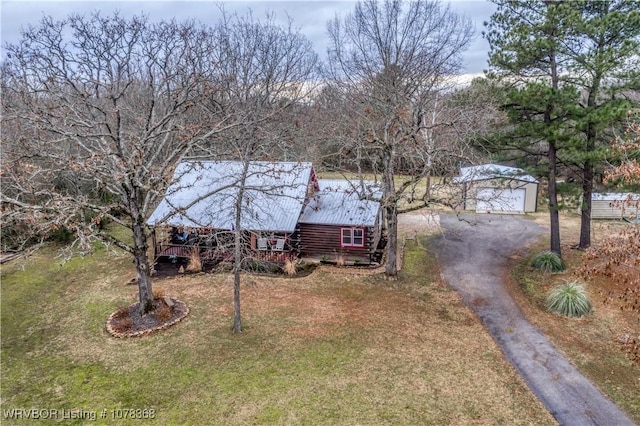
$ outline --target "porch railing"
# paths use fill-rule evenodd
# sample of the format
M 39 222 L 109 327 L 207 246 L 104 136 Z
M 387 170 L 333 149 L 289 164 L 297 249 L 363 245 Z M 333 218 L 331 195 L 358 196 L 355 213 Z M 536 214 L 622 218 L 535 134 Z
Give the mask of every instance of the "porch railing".
M 225 261 L 233 261 L 234 255 L 233 249 L 228 249 L 222 250 L 218 248 L 207 247 L 206 245 L 182 244 L 176 244 L 165 242 L 156 243 L 155 254 L 156 260 L 163 258 L 178 260 L 189 260 L 196 249 L 202 261 L 218 262 Z M 295 260 L 298 256 L 297 252 L 292 251 L 288 249 L 282 250 L 264 250 L 250 249 L 246 256 L 248 258 L 263 262 L 284 263 L 289 260 Z

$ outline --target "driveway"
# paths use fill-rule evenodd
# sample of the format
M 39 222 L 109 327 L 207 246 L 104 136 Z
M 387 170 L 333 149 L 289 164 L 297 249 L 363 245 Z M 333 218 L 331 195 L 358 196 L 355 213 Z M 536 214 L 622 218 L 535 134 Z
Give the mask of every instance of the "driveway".
M 443 279 L 459 293 L 467 306 L 474 310 L 524 380 L 560 424 L 567 425 L 634 425 L 632 421 L 559 353 L 541 332 L 527 321 L 505 287 L 500 274 L 507 263 L 508 257 L 520 251 L 548 230 L 525 218 L 511 215 L 460 215 L 461 220 L 450 214 L 442 214 L 439 219 L 444 232 L 433 243 L 443 270 Z

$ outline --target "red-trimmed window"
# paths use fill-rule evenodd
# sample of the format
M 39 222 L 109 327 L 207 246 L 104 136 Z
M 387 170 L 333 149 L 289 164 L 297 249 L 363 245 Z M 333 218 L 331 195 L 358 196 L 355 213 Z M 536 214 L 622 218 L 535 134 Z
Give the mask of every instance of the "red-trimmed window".
M 341 228 L 341 247 L 364 247 L 364 228 Z

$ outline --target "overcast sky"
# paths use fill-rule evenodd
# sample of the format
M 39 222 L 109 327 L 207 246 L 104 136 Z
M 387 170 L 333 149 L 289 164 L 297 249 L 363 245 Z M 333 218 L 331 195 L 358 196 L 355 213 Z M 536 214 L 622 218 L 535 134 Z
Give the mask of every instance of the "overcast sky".
M 117 10 L 126 16 L 138 15 L 142 12 L 149 15 L 152 20 L 171 19 L 181 20 L 194 19 L 206 24 L 214 23 L 219 17 L 220 13 L 216 4 L 221 2 L 204 0 L 196 1 L 192 0 L 116 1 L 81 0 L 70 1 L 48 0 L 33 1 L 27 0 L 1 0 L 0 7 L 2 45 L 18 41 L 20 37 L 20 28 L 37 24 L 44 15 L 51 16 L 56 20 L 62 19 L 72 13 L 86 13 L 96 10 L 109 14 Z M 315 0 L 297 1 L 236 1 L 223 1 L 225 10 L 232 12 L 236 11 L 243 14 L 251 10 L 255 17 L 262 17 L 268 12 L 273 12 L 278 20 L 286 22 L 288 16 L 292 18 L 294 26 L 300 29 L 312 42 L 321 58 L 325 57 L 327 42 L 326 23 L 337 14 L 343 16 L 353 8 L 354 0 L 332 1 Z M 483 22 L 488 20 L 496 6 L 486 0 L 450 0 L 451 6 L 458 13 L 463 14 L 472 19 L 476 28 L 476 37 L 465 54 L 467 74 L 479 74 L 486 68 L 488 45 L 480 34 Z

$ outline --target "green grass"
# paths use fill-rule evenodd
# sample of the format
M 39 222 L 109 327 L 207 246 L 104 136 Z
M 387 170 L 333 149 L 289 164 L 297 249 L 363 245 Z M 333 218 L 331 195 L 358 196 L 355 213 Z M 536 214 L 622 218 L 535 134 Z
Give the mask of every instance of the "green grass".
M 154 285 L 186 302 L 192 311 L 186 320 L 165 331 L 142 338 L 119 340 L 105 333 L 107 315 L 135 300 L 136 287 L 125 284 L 134 273 L 130 257 L 101 251 L 91 256 L 75 259 L 61 267 L 53 258 L 57 252 L 48 248 L 29 259 L 2 265 L 2 311 L 1 374 L 2 410 L 24 408 L 107 411 L 108 418 L 97 424 L 141 424 L 137 421 L 110 420 L 111 410 L 122 408 L 155 409 L 155 419 L 144 424 L 518 424 L 555 424 L 552 419 L 505 360 L 492 339 L 453 293 L 437 283 L 438 275 L 434 257 L 419 245 L 407 247 L 404 276 L 395 284 L 371 279 L 337 268 L 294 279 L 245 276 L 242 293 L 244 334 L 231 334 L 232 290 L 228 274 L 199 274 L 154 281 Z M 2 417 L 2 424 L 34 424 L 32 420 L 12 420 Z
M 426 284 L 432 283 L 438 280 L 439 276 L 439 268 L 434 254 L 428 249 L 430 239 L 427 237 L 418 237 L 418 240 L 406 240 L 403 263 L 403 267 L 400 274 L 404 280 L 411 281 L 415 281 L 419 283 Z

